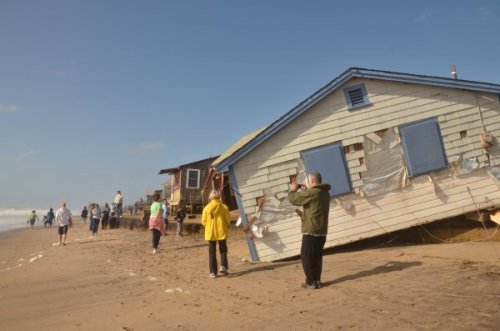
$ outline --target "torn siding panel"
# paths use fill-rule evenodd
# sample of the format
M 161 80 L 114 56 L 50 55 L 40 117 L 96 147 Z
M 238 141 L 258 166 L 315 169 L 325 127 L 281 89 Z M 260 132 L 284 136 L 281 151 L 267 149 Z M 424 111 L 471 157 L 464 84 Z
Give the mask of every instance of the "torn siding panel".
M 363 150 L 359 150 L 361 151 L 348 152 L 350 153 L 345 154 L 346 160 L 348 161 L 356 159 L 363 158 L 365 155 Z M 352 146 L 351 144 L 350 146 Z M 345 148 L 345 145 L 344 146 Z

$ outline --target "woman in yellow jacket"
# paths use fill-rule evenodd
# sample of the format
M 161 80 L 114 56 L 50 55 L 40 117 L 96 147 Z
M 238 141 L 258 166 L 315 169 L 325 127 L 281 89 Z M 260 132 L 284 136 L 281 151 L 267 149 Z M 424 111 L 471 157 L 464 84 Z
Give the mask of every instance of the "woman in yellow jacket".
M 227 255 L 227 246 L 226 242 L 228 235 L 228 227 L 230 223 L 230 217 L 228 207 L 220 201 L 220 195 L 218 191 L 212 191 L 209 196 L 210 201 L 203 210 L 202 217 L 202 224 L 205 229 L 205 239 L 209 244 L 209 258 L 210 278 L 217 278 L 217 266 L 216 247 L 217 241 L 219 244 L 219 248 L 221 259 L 220 273 L 226 275 L 229 273 Z

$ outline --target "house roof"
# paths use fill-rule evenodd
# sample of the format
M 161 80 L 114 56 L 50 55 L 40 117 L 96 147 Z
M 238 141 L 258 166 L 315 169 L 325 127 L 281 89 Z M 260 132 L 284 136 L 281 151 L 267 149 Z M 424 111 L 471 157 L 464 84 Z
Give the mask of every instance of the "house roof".
M 197 163 L 205 162 L 210 162 L 218 158 L 220 156 L 213 156 L 215 157 L 211 157 L 204 159 L 192 162 L 186 164 L 180 165 L 176 167 L 164 169 L 161 169 L 158 174 L 172 174 L 179 171 L 183 168 Z
M 268 127 L 266 126 L 263 127 L 258 129 L 246 135 L 241 138 L 234 144 L 230 147 L 222 154 L 212 163 L 212 166 L 216 167 L 218 164 L 230 156 L 247 143 L 254 138 L 265 129 Z
M 449 78 L 412 74 L 352 67 L 347 70 L 307 98 L 274 122 L 268 126 L 241 139 L 234 145 L 232 146 L 217 159 L 217 164 L 214 164 L 217 172 L 227 171 L 230 166 L 255 148 L 275 133 L 334 91 L 353 78 L 362 78 L 401 82 L 452 88 L 500 94 L 500 85 L 489 83 Z M 256 134 L 245 142 L 244 138 L 252 135 Z

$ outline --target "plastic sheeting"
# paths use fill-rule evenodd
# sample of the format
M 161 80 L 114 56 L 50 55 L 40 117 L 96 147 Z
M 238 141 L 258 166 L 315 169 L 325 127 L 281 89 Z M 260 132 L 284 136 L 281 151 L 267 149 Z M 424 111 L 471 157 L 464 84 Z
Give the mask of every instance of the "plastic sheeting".
M 467 174 L 472 172 L 480 167 L 480 163 L 476 157 L 464 159 L 460 155 L 457 160 L 457 161 L 451 163 L 451 171 L 452 175 L 456 177 L 462 175 Z
M 262 238 L 268 232 L 268 226 L 280 220 L 297 217 L 296 211 L 298 207 L 291 204 L 288 199 L 288 194 L 285 195 L 281 194 L 273 194 L 271 190 L 264 190 L 264 200 L 258 212 L 253 216 L 256 218 L 251 228 L 250 228 L 257 238 Z M 297 183 L 304 184 L 306 179 L 305 167 L 301 159 L 299 159 L 296 179 Z M 282 196 L 281 200 L 278 196 Z
M 499 184 L 500 186 L 500 166 L 496 166 L 492 167 L 493 166 L 487 166 L 486 168 L 489 175 L 494 179 L 498 186 Z
M 401 147 L 397 136 L 393 129 L 391 128 L 384 131 L 382 135 L 379 144 L 366 137 L 364 142 L 365 162 L 367 171 L 363 173 L 363 191 L 368 196 L 372 196 L 401 189 L 407 185 L 405 165 L 403 159 Z

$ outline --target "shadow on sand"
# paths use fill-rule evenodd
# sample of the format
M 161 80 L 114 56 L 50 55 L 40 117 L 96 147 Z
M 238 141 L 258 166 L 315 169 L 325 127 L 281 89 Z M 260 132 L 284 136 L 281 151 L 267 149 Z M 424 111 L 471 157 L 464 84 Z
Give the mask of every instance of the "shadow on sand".
M 255 272 L 267 271 L 289 266 L 291 265 L 295 265 L 300 264 L 300 261 L 287 261 L 289 262 L 284 262 L 272 263 L 255 267 L 253 268 L 237 272 L 232 273 L 231 272 L 230 277 L 237 277 L 241 276 Z
M 378 266 L 370 270 L 361 271 L 357 273 L 349 275 L 344 276 L 321 284 L 325 287 L 347 281 L 386 273 L 403 270 L 407 268 L 414 267 L 422 265 L 422 262 L 418 261 L 406 262 L 394 261 L 390 261 L 383 265 Z

